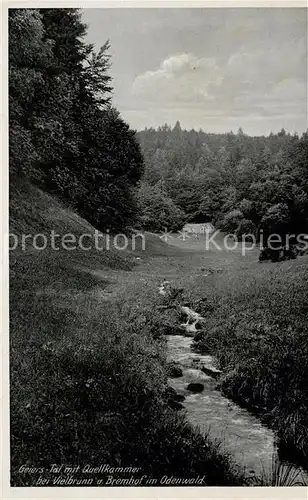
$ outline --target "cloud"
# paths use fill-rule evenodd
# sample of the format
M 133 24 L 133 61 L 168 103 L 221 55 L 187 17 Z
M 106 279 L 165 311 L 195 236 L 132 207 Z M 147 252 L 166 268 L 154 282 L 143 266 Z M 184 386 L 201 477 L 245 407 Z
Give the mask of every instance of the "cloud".
M 286 115 L 307 117 L 307 88 L 306 83 L 296 78 L 286 78 L 275 84 L 266 92 L 255 93 L 250 99 L 251 106 L 259 110 L 259 113 L 263 116 L 281 116 Z
M 152 71 L 148 71 L 136 77 L 134 81 L 132 91 L 135 96 L 147 101 L 159 103 L 165 102 L 174 103 L 178 102 L 187 103 L 199 102 L 213 99 L 209 93 L 209 89 L 219 85 L 222 81 L 222 76 L 214 58 L 198 57 L 190 53 L 182 53 L 173 55 L 162 61 L 158 69 Z
M 230 56 L 225 66 L 221 71 L 223 79 L 221 85 L 212 90 L 215 96 L 213 101 L 218 108 L 234 116 L 238 116 L 253 113 L 263 116 L 273 116 L 291 112 L 298 115 L 307 113 L 307 50 L 303 38 L 282 43 L 278 46 L 270 46 L 260 43 L 258 47 L 248 51 L 243 47 Z
M 273 47 L 260 43 L 258 49 L 247 52 L 242 48 L 230 57 L 223 72 L 223 82 L 217 90 L 215 102 L 219 102 L 234 115 L 255 112 L 263 116 L 272 116 L 290 113 L 301 115 L 307 114 L 307 49 L 303 38 L 289 41 Z
M 278 101 L 288 102 L 290 101 L 303 103 L 306 98 L 307 100 L 307 88 L 306 83 L 295 78 L 288 78 L 281 81 L 274 86 L 272 90 L 272 96 Z
M 143 73 L 137 76 L 133 82 L 132 95 L 140 107 L 144 106 L 155 107 L 162 109 L 172 108 L 203 110 L 205 116 L 235 117 L 281 115 L 286 112 L 296 115 L 307 113 L 307 93 L 306 89 L 307 77 L 307 50 L 304 38 L 295 38 L 278 45 L 270 46 L 266 43 L 259 42 L 255 47 L 249 47 L 249 51 L 243 45 L 226 60 L 197 56 L 191 53 L 183 53 L 172 55 L 162 61 L 157 69 Z
M 307 126 L 307 8 L 279 8 L 273 8 L 133 9 L 86 9 L 85 21 L 89 26 L 89 42 L 100 46 L 103 40 L 110 38 L 113 61 L 111 70 L 114 81 L 114 103 L 136 127 L 166 122 L 175 123 L 178 118 L 184 126 L 201 126 L 224 130 L 242 125 L 250 124 L 250 131 L 269 131 L 283 127 L 289 130 L 305 130 Z
M 267 86 L 272 83 L 276 83 L 284 79 L 295 76 L 306 81 L 307 75 L 306 71 L 307 65 L 307 46 L 305 38 L 303 37 L 298 39 L 296 38 L 282 42 L 278 45 L 270 45 L 266 42 L 259 42 L 256 48 L 251 47 L 249 51 L 245 50 L 245 46 L 242 46 L 236 53 L 232 54 L 227 63 L 225 74 L 226 77 L 240 81 L 249 83 L 255 86 Z

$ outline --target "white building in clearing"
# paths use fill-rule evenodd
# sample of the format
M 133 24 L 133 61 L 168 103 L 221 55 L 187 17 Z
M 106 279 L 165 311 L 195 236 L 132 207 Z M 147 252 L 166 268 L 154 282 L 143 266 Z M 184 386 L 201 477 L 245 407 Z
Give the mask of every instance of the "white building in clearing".
M 188 223 L 184 226 L 182 231 L 188 234 L 206 234 L 212 233 L 215 229 L 212 223 L 202 223 L 200 224 Z

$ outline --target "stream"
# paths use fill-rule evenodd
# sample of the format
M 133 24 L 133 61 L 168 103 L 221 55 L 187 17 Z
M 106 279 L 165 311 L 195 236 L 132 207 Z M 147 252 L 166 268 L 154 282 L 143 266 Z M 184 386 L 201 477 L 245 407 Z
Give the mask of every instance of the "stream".
M 182 324 L 183 335 L 167 335 L 167 345 L 168 361 L 178 364 L 182 371 L 182 376 L 168 379 L 169 386 L 173 388 L 177 393 L 185 396 L 183 404 L 187 414 L 187 419 L 193 426 L 197 426 L 201 431 L 209 435 L 211 439 L 216 438 L 221 442 L 222 450 L 227 451 L 238 465 L 244 468 L 247 476 L 271 476 L 272 470 L 273 457 L 277 450 L 274 432 L 261 423 L 259 419 L 244 408 L 239 406 L 222 395 L 219 390 L 215 389 L 217 385 L 217 377 L 221 372 L 215 367 L 215 360 L 212 356 L 195 353 L 191 348 L 194 336 L 197 331 L 196 326 L 199 321 L 205 319 L 188 307 L 181 307 L 182 312 L 187 315 L 187 322 Z M 190 383 L 204 385 L 200 392 L 192 392 L 186 388 Z M 303 481 L 307 484 L 307 474 L 295 466 Z M 160 293 L 165 294 L 164 283 L 160 288 Z
M 201 432 L 208 433 L 211 437 L 217 438 L 221 441 L 223 449 L 229 452 L 238 464 L 244 466 L 248 475 L 261 475 L 263 471 L 267 473 L 271 471 L 272 456 L 275 450 L 274 435 L 272 431 L 261 424 L 259 420 L 248 412 L 223 396 L 219 391 L 215 390 L 216 380 L 195 367 L 203 365 L 207 367 L 213 366 L 213 360 L 211 356 L 204 356 L 194 353 L 191 349 L 192 338 L 176 335 L 168 336 L 168 355 L 169 361 L 174 361 L 181 365 L 183 372 L 183 377 L 169 378 L 169 385 L 185 397 L 183 404 L 187 412 L 187 416 L 190 423 L 200 428 Z M 187 385 L 193 382 L 201 382 L 204 386 L 204 390 L 199 393 L 192 393 L 186 389 Z

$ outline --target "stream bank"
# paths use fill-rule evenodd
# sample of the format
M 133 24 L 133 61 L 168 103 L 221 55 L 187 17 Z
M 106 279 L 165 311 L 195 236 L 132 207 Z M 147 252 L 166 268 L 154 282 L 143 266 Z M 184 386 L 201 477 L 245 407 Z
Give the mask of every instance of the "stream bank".
M 206 320 L 199 314 L 186 305 L 180 307 L 182 316 L 186 314 L 186 321 L 180 324 L 175 330 L 175 334 L 167 334 L 167 342 L 168 362 L 175 367 L 174 376 L 168 379 L 169 386 L 183 399 L 181 403 L 186 411 L 189 422 L 212 438 L 220 441 L 223 449 L 229 453 L 240 466 L 244 468 L 247 477 L 271 477 L 273 472 L 273 457 L 277 456 L 277 444 L 274 432 L 261 422 L 259 418 L 223 395 L 218 389 L 218 382 L 221 372 L 217 367 L 215 358 L 210 355 L 203 355 L 193 351 L 192 346 L 195 336 L 202 328 L 202 323 Z M 307 485 L 307 474 L 300 468 L 291 466 L 298 481 Z M 160 287 L 160 294 L 166 296 L 169 292 L 164 288 L 170 283 L 164 282 Z M 287 463 L 285 467 L 290 467 Z

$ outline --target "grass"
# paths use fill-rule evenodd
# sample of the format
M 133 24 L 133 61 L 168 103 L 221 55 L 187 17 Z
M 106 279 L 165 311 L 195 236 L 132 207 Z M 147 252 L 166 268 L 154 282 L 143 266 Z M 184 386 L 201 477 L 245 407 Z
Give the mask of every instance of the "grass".
M 162 323 L 173 325 L 172 312 L 160 309 L 163 299 L 158 296 L 158 285 L 165 279 L 170 280 L 175 291 L 183 289 L 177 300 L 188 303 L 206 318 L 206 328 L 196 344 L 197 349 L 215 354 L 224 373 L 220 388 L 226 395 L 267 419 L 278 433 L 280 454 L 307 467 L 308 375 L 307 358 L 307 256 L 291 262 L 258 264 L 258 251 L 252 250 L 244 258 L 236 251 L 204 251 L 203 241 L 183 241 L 175 235 L 168 246 L 154 235 L 146 234 L 146 249 L 118 251 L 111 247 L 110 251 L 35 251 L 30 245 L 25 253 L 18 250 L 11 253 L 10 276 L 12 485 L 33 485 L 34 476 L 17 473 L 21 464 L 39 464 L 46 467 L 51 463 L 108 463 L 126 465 L 139 464 L 147 475 L 205 476 L 208 485 L 246 485 L 246 480 L 227 454 L 221 452 L 219 446 L 189 426 L 183 413 L 170 409 L 165 396 L 167 373 Z M 61 234 L 90 232 L 95 230 L 71 210 L 39 190 L 22 184 L 11 193 L 11 231 L 35 233 L 54 230 Z M 265 484 L 284 482 L 298 482 L 283 465 L 278 474 L 258 479 Z
M 226 269 L 220 274 L 214 273 L 206 279 L 195 278 L 194 283 L 187 291 L 188 298 L 201 314 L 206 317 L 206 329 L 195 344 L 197 349 L 204 353 L 214 354 L 225 375 L 221 382 L 221 389 L 225 395 L 256 412 L 273 425 L 285 450 L 285 457 L 308 467 L 308 428 L 308 346 L 307 307 L 307 257 L 302 257 L 296 261 L 273 264 L 260 265 L 252 261 L 243 261 Z
M 187 423 L 185 415 L 169 408 L 166 395 L 167 369 L 164 337 L 155 333 L 160 298 L 157 293 L 157 281 L 170 270 L 170 263 L 174 262 L 174 273 L 184 264 L 181 250 L 168 247 L 156 237 L 147 234 L 147 249 L 136 253 L 128 251 L 90 252 L 53 250 L 35 251 L 30 245 L 24 253 L 18 250 L 11 253 L 10 266 L 10 361 L 11 418 L 11 484 L 15 486 L 35 486 L 38 478 L 36 474 L 19 473 L 19 466 L 24 465 L 44 468 L 44 478 L 52 485 L 52 475 L 49 470 L 51 464 L 56 463 L 69 466 L 110 463 L 114 466 L 140 466 L 143 474 L 157 478 L 165 474 L 181 477 L 204 476 L 207 485 L 245 485 L 245 478 L 232 462 L 229 456 L 221 452 L 218 445 L 200 434 Z M 44 193 L 21 183 L 11 194 L 11 206 L 10 219 L 12 232 L 47 232 L 53 229 L 61 234 L 68 232 L 76 234 L 92 230 L 88 223 Z M 142 268 L 136 259 L 136 255 L 141 255 Z
M 262 476 L 256 479 L 255 485 L 258 486 L 287 487 L 303 486 L 307 485 L 305 479 L 300 471 L 290 464 L 281 462 L 278 456 L 275 453 L 272 458 L 272 466 L 271 471 L 267 474 L 264 470 Z

